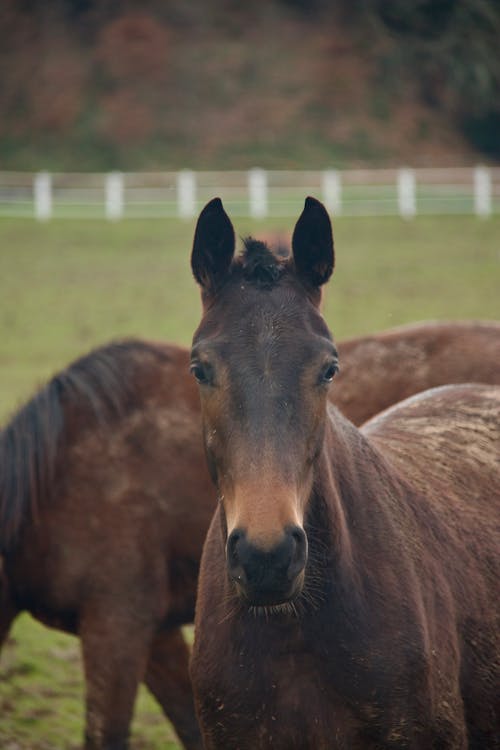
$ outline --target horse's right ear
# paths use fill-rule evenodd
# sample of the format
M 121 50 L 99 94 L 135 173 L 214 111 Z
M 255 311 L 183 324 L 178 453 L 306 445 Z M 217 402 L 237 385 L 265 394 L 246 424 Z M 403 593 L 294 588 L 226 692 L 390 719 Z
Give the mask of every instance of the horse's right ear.
M 227 273 L 233 257 L 235 248 L 235 236 L 232 224 L 224 209 L 220 198 L 214 198 L 203 208 L 198 219 L 195 231 L 191 261 L 192 273 L 205 294 L 213 294 Z

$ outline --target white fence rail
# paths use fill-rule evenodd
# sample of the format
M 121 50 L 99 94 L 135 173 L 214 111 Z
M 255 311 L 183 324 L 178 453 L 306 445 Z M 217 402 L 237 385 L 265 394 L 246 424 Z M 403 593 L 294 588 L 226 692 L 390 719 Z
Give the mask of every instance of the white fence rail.
M 474 168 L 418 169 L 385 169 L 302 171 L 269 171 L 261 170 L 217 172 L 183 170 L 178 172 L 137 173 L 41 173 L 0 172 L 0 217 L 33 217 L 43 222 L 51 218 L 106 218 L 112 221 L 128 218 L 153 218 L 176 217 L 192 219 L 210 198 L 219 195 L 233 216 L 250 216 L 256 218 L 293 216 L 300 212 L 305 196 L 311 194 L 323 200 L 333 215 L 359 216 L 396 215 L 409 219 L 419 215 L 440 214 L 474 214 L 482 218 L 500 212 L 500 167 L 478 166 Z

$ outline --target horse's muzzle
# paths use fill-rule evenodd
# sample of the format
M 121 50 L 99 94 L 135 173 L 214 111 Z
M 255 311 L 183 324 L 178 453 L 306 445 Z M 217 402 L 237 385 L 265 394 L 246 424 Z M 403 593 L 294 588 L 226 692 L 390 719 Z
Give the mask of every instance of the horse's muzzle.
M 285 528 L 282 540 L 271 549 L 263 549 L 247 539 L 247 533 L 241 529 L 233 530 L 227 540 L 227 563 L 229 576 L 235 583 L 240 594 L 253 606 L 278 605 L 289 601 L 300 593 L 304 576 L 304 571 L 307 560 L 307 538 L 303 529 L 296 525 Z

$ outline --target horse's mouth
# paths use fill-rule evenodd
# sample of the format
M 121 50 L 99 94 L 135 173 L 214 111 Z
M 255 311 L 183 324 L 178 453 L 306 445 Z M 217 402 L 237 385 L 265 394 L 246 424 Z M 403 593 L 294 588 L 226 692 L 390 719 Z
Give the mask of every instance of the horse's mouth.
M 300 594 L 303 588 L 304 576 L 302 571 L 292 582 L 287 582 L 287 585 L 281 588 L 268 588 L 255 586 L 251 586 L 235 579 L 236 588 L 238 593 L 244 602 L 251 607 L 278 607 L 291 604 Z

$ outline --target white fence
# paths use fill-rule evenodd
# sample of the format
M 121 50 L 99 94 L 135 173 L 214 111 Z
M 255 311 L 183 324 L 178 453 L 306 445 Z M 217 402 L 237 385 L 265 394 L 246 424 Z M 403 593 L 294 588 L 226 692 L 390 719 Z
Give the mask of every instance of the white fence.
M 360 216 L 397 215 L 410 219 L 418 215 L 441 214 L 474 214 L 483 218 L 500 212 L 500 167 L 477 166 L 473 168 L 327 170 L 319 171 L 267 171 L 261 170 L 216 172 L 184 170 L 177 172 L 137 173 L 41 173 L 0 172 L 0 217 L 34 217 L 42 221 L 52 218 L 105 218 L 114 221 L 124 218 L 154 218 L 177 217 L 191 220 L 210 198 L 219 195 L 232 216 L 250 216 L 256 218 L 293 216 L 300 212 L 305 196 L 310 194 L 322 199 L 333 215 Z

